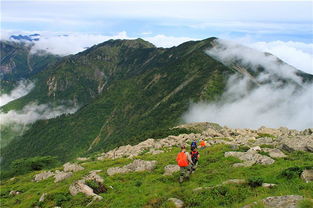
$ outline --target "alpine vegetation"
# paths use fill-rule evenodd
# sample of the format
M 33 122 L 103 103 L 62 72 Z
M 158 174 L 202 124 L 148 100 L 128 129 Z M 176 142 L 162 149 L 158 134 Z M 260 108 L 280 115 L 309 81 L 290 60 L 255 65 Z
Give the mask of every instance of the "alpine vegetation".
M 214 102 L 203 102 L 193 103 L 183 117 L 186 122 L 210 121 L 236 128 L 257 128 L 264 125 L 275 127 L 285 126 L 289 128 L 302 129 L 313 127 L 313 83 L 304 79 L 292 66 L 284 63 L 272 55 L 259 52 L 255 50 L 227 41 L 219 39 L 215 41 L 214 46 L 206 51 L 207 54 L 215 59 L 220 61 L 225 65 L 232 68 L 240 73 L 230 77 L 227 83 L 226 90 L 218 101 Z

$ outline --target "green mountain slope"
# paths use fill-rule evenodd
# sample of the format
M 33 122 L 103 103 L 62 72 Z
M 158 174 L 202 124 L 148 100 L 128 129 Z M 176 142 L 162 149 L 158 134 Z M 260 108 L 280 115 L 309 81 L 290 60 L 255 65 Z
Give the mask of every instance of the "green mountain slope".
M 121 145 L 137 142 L 146 139 L 180 123 L 182 114 L 188 109 L 190 102 L 217 100 L 224 91 L 228 78 L 233 74 L 245 75 L 234 67 L 226 66 L 217 60 L 207 55 L 204 51 L 213 46 L 214 37 L 200 41 L 191 41 L 169 49 L 156 48 L 151 44 L 140 39 L 134 40 L 113 40 L 102 43 L 76 55 L 66 57 L 56 65 L 35 76 L 37 80 L 35 89 L 26 96 L 10 103 L 2 109 L 17 109 L 36 99 L 40 103 L 52 102 L 59 104 L 70 100 L 73 105 L 84 105 L 74 115 L 64 115 L 53 119 L 38 121 L 23 135 L 13 141 L 9 145 L 2 149 L 2 165 L 7 168 L 12 161 L 21 158 L 49 155 L 57 157 L 61 161 L 66 161 L 83 154 L 87 154 L 101 150 L 108 150 Z M 308 80 L 312 80 L 312 76 L 305 75 Z M 257 87 L 255 83 L 251 81 L 251 86 Z
M 58 118 L 37 122 L 21 138 L 17 139 L 3 149 L 2 153 L 4 165 L 15 159 L 40 155 L 57 155 L 60 160 L 64 161 L 86 152 L 99 150 L 103 148 L 108 149 L 133 141 L 139 141 L 144 139 L 150 132 L 173 126 L 180 122 L 180 117 L 187 109 L 190 101 L 209 100 L 215 99 L 223 92 L 228 76 L 235 72 L 205 54 L 203 50 L 208 47 L 213 39 L 208 39 L 203 41 L 189 42 L 170 49 L 158 49 L 148 45 L 148 49 L 143 40 L 123 41 L 109 41 L 74 56 L 63 62 L 55 69 L 49 69 L 39 75 L 49 77 L 56 77 L 57 83 L 69 83 L 65 89 L 62 84 L 58 84 L 55 91 L 51 92 L 55 98 L 70 98 L 76 95 L 80 102 L 91 98 L 93 94 L 98 97 L 72 115 L 65 115 Z M 28 95 L 12 103 L 22 102 L 40 95 L 40 91 L 45 88 L 38 83 L 36 88 Z M 98 81 L 94 75 L 95 70 L 101 70 L 107 78 L 107 85 L 102 79 Z M 95 61 L 100 57 L 106 58 L 112 61 L 101 61 L 97 65 Z M 103 91 L 99 94 L 97 90 L 104 83 Z M 89 65 L 82 66 L 87 56 Z M 73 82 L 67 81 L 69 77 L 73 78 Z M 106 66 L 114 62 L 113 66 Z M 73 67 L 70 63 L 80 67 Z M 74 74 L 74 68 L 76 77 L 70 76 Z M 119 54 L 112 53 L 117 50 Z M 116 44 L 119 48 L 115 49 Z
M 22 79 L 27 79 L 40 72 L 46 68 L 50 65 L 52 65 L 57 62 L 61 58 L 55 55 L 49 54 L 43 51 L 34 53 L 35 52 L 31 52 L 32 46 L 31 44 L 27 44 L 22 42 L 4 41 L 0 41 L 0 51 L 1 57 L 0 74 L 1 80 L 16 81 Z

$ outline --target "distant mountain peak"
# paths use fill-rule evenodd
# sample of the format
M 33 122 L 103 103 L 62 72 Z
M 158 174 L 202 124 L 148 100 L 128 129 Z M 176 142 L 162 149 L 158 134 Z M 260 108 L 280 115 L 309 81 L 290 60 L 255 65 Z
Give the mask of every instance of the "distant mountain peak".
M 22 34 L 16 35 L 12 35 L 10 36 L 10 40 L 26 41 L 32 42 L 33 41 L 39 41 L 40 39 L 40 34 L 36 33 L 35 34 L 25 35 L 20 35 Z

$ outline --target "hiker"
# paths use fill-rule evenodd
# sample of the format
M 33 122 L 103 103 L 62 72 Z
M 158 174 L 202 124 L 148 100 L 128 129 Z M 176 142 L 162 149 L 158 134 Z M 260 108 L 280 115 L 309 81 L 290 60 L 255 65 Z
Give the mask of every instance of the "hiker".
M 201 138 L 200 144 L 200 148 L 201 150 L 205 148 L 206 144 L 206 142 L 202 139 Z
M 190 172 L 190 174 L 196 170 L 198 164 L 198 160 L 200 156 L 200 155 L 196 148 L 192 149 L 191 149 L 190 155 L 191 155 L 192 164 Z
M 192 164 L 193 164 L 191 158 L 190 154 L 187 151 L 186 153 L 186 149 L 185 145 L 182 145 L 181 148 L 181 152 L 179 153 L 178 154 L 176 159 L 177 163 L 180 167 L 180 177 L 179 181 L 181 184 L 184 180 L 185 177 L 188 180 L 190 176 Z
M 192 141 L 191 145 L 191 149 L 193 149 L 197 148 L 197 143 L 194 139 L 194 141 Z

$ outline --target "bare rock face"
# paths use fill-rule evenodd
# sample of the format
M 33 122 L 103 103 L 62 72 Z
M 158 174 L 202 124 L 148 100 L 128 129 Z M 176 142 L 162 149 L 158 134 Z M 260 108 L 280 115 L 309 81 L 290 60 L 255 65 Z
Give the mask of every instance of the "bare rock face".
M 173 202 L 176 208 L 183 208 L 184 206 L 184 202 L 182 200 L 175 198 L 170 198 L 167 200 Z
M 174 173 L 179 171 L 180 169 L 181 168 L 177 165 L 167 165 L 166 167 L 165 165 L 164 171 L 164 175 L 167 176 L 172 175 Z
M 153 149 L 150 149 L 149 153 L 153 155 L 160 154 L 160 153 L 164 153 L 164 151 L 162 150 L 156 150 L 152 148 Z
M 54 178 L 55 178 L 54 182 L 56 183 L 62 181 L 67 178 L 71 177 L 73 173 L 72 172 L 68 172 L 58 171 L 59 170 L 55 171 Z
M 234 164 L 234 167 L 248 167 L 253 165 L 254 164 L 258 164 L 269 165 L 274 163 L 275 161 L 271 158 L 267 156 L 258 154 L 256 151 L 250 150 L 247 152 L 227 152 L 223 155 L 226 157 L 235 157 L 243 161 L 243 164 Z
M 64 171 L 67 172 L 76 172 L 84 169 L 83 167 L 77 164 L 71 163 L 66 163 L 62 166 L 64 167 Z
M 307 183 L 312 182 L 313 180 L 313 169 L 311 170 L 304 170 L 301 175 L 301 178 Z
M 303 200 L 303 196 L 295 195 L 288 195 L 284 196 L 278 196 L 268 197 L 262 200 L 264 204 L 266 207 L 277 208 L 295 208 L 297 207 L 297 203 L 301 200 Z
M 282 158 L 287 157 L 281 150 L 277 149 L 266 148 L 262 148 L 262 151 L 269 153 L 269 156 L 273 158 Z
M 135 160 L 133 162 L 129 164 L 122 167 L 117 167 L 109 168 L 107 171 L 108 175 L 111 176 L 115 174 L 122 173 L 134 172 L 145 171 L 152 171 L 155 167 L 157 162 L 155 161 L 154 161 Z
M 54 173 L 50 171 L 45 171 L 41 173 L 35 175 L 33 180 L 36 182 L 38 182 L 42 180 L 44 180 L 50 177 L 54 176 Z

